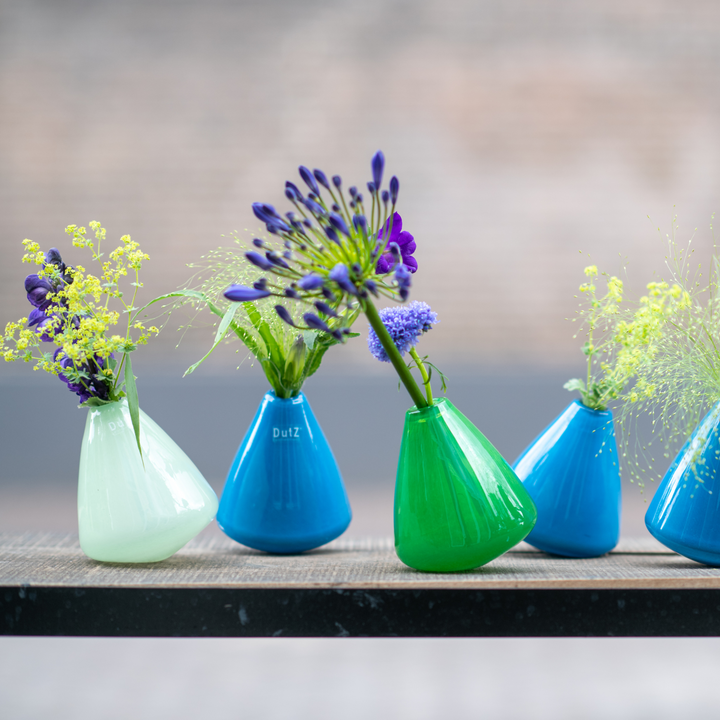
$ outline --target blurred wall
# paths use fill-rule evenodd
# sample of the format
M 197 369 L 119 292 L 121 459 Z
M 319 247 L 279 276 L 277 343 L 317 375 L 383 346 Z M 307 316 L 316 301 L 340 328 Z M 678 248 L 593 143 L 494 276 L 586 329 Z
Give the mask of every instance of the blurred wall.
M 581 3 L 561 0 L 270 0 L 238 2 L 205 0 L 0 0 L 0 321 L 19 318 L 29 310 L 22 291 L 21 240 L 28 236 L 47 246 L 69 247 L 64 225 L 101 219 L 113 239 L 129 232 L 152 257 L 144 274 L 146 299 L 181 285 L 190 273 L 185 265 L 222 242 L 223 232 L 258 228 L 249 206 L 256 199 L 283 205 L 282 186 L 302 162 L 362 185 L 369 177 L 369 158 L 378 147 L 386 151 L 389 172 L 400 176 L 403 223 L 416 237 L 420 264 L 412 297 L 430 302 L 442 321 L 422 345 L 434 358 L 487 364 L 553 366 L 582 363 L 569 323 L 587 254 L 604 269 L 619 273 L 627 263 L 630 290 L 638 291 L 664 260 L 656 226 L 669 231 L 672 213 L 679 212 L 682 238 L 698 227 L 698 248 L 710 247 L 709 223 L 720 190 L 719 3 L 708 0 L 608 0 Z M 195 359 L 210 342 L 210 330 L 188 333 L 181 351 Z M 372 365 L 362 341 L 328 360 Z M 169 332 L 146 357 L 161 362 L 178 340 Z M 77 263 L 82 255 L 70 248 L 66 258 Z

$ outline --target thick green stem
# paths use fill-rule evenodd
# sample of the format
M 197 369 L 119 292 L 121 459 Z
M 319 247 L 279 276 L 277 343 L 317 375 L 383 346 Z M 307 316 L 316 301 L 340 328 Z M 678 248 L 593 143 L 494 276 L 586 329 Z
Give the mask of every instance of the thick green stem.
M 417 383 L 413 377 L 380 317 L 377 310 L 371 300 L 367 298 L 362 301 L 362 309 L 400 378 L 410 395 L 417 408 L 424 408 L 428 405 Z
M 421 374 L 426 393 L 427 401 L 428 405 L 433 406 L 433 399 L 430 378 L 425 366 L 414 347 L 409 350 L 411 356 L 415 362 Z

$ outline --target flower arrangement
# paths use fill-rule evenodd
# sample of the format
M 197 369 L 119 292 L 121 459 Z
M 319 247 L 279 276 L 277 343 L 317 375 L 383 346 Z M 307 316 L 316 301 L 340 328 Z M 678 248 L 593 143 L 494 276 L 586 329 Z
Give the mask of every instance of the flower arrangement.
M 623 307 L 623 283 L 618 277 L 600 273 L 606 279 L 607 291 L 603 296 L 598 296 L 597 279 L 599 275 L 597 266 L 592 265 L 583 269 L 588 280 L 578 287 L 586 300 L 573 321 L 581 320 L 581 328 L 573 337 L 583 332 L 587 335 L 581 351 L 587 356 L 587 370 L 585 379 L 576 378 L 569 381 L 563 386 L 570 391 L 579 391 L 583 405 L 594 410 L 606 410 L 610 401 L 619 399 L 631 380 L 642 369 L 652 365 L 659 350 L 658 343 L 663 334 L 667 318 L 684 304 L 684 296 L 677 284 L 671 286 L 664 282 L 652 282 L 647 285 L 648 294 L 642 297 L 637 308 L 633 310 Z M 654 384 L 641 375 L 627 395 L 632 401 L 653 395 Z
M 120 244 L 105 257 L 100 248 L 106 237 L 106 231 L 98 221 L 88 224 L 95 237 L 88 236 L 86 228 L 70 225 L 65 229 L 75 247 L 90 251 L 92 260 L 101 266 L 99 277 L 87 272 L 83 266 L 66 264 L 55 247 L 44 253 L 36 242 L 25 239 L 23 262 L 38 266 L 38 272 L 27 276 L 25 284 L 28 300 L 33 307 L 28 317 L 6 324 L 0 351 L 7 362 L 22 360 L 58 377 L 80 400 L 81 407 L 97 407 L 127 397 L 138 446 L 140 445 L 138 396 L 129 354 L 160 331 L 154 326 L 147 327 L 137 319 L 142 310 L 135 307 L 137 293 L 142 284 L 138 276 L 143 262 L 149 258 L 129 235 L 123 235 Z M 129 275 L 133 278 L 128 302 L 120 281 Z M 113 334 L 113 329 L 123 318 L 124 330 L 121 334 Z M 120 306 L 113 310 L 111 302 Z
M 297 396 L 307 378 L 317 371 L 327 350 L 340 342 L 335 328 L 347 328 L 357 316 L 357 312 L 346 309 L 327 319 L 329 333 L 311 328 L 299 330 L 284 321 L 273 306 L 261 300 L 243 300 L 241 291 L 238 303 L 223 293 L 230 284 L 236 287 L 259 284 L 257 269 L 247 263 L 244 256 L 249 250 L 239 237 L 233 236 L 236 247 L 215 249 L 198 261 L 189 266 L 197 270 L 191 281 L 195 285 L 164 297 L 176 296 L 181 304 L 189 302 L 195 309 L 207 308 L 220 319 L 213 343 L 209 351 L 185 372 L 191 373 L 210 356 L 221 343 L 230 338 L 239 339 L 259 362 L 276 397 L 285 399 Z M 292 307 L 288 299 L 282 307 L 286 315 L 290 318 Z M 342 334 L 342 338 L 357 336 L 349 331 Z
M 309 191 L 306 195 L 292 182 L 286 182 L 285 195 L 296 209 L 281 216 L 271 204 L 253 203 L 253 212 L 266 226 L 268 233 L 278 238 L 277 244 L 258 238 L 252 240 L 257 249 L 246 252 L 245 257 L 253 265 L 271 276 L 272 280 L 262 277 L 251 285 L 233 283 L 224 291 L 225 298 L 235 302 L 258 300 L 271 296 L 295 301 L 306 308 L 300 324 L 292 317 L 285 304 L 275 304 L 275 312 L 287 324 L 298 330 L 317 330 L 341 342 L 348 336 L 350 324 L 359 311 L 365 314 L 374 333 L 374 341 L 394 367 L 418 408 L 431 404 L 423 394 L 373 302 L 373 297 L 404 301 L 408 299 L 413 276 L 418 266 L 414 253 L 417 247 L 413 236 L 402 228 L 402 217 L 396 210 L 400 182 L 395 175 L 391 178 L 387 189 L 382 189 L 385 161 L 383 153 L 379 150 L 371 160 L 372 180 L 367 183 L 368 201 L 354 185 L 345 193 L 341 177 L 335 174 L 330 182 L 323 171 L 300 166 L 299 173 Z M 423 383 L 429 388 L 429 375 L 419 357 L 412 356 L 423 377 Z

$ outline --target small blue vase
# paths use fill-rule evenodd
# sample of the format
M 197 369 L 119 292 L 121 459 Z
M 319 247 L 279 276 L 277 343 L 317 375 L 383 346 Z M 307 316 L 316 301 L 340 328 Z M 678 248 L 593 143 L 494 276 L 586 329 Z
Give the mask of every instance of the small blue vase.
M 283 554 L 303 552 L 323 545 L 339 536 L 347 529 L 352 517 L 347 494 L 335 459 L 309 404 L 302 392 L 294 398 L 280 399 L 272 391 L 266 393 L 230 469 L 217 514 L 217 523 L 229 537 L 244 545 L 267 552 Z
M 536 505 L 538 513 L 537 523 L 526 539 L 528 543 L 548 553 L 569 557 L 596 557 L 607 553 L 617 545 L 620 530 L 621 484 L 612 412 L 589 409 L 576 400 L 530 445 L 514 464 L 513 468 Z
M 645 522 L 650 533 L 664 545 L 682 555 L 698 562 L 713 566 L 720 566 L 720 403 L 716 403 L 687 441 L 665 474 L 647 510 Z

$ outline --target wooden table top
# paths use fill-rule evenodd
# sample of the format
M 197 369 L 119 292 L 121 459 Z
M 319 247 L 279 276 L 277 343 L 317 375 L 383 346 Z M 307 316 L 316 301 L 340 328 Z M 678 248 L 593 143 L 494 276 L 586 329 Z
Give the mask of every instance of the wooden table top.
M 3 634 L 156 635 L 410 635 L 584 635 L 607 634 L 644 635 L 720 635 L 720 569 L 703 566 L 669 551 L 652 538 L 623 540 L 615 551 L 597 559 L 565 559 L 546 555 L 523 543 L 481 569 L 453 574 L 424 574 L 406 567 L 396 557 L 391 539 L 341 539 L 315 551 L 293 556 L 275 556 L 245 548 L 224 537 L 197 538 L 165 562 L 143 565 L 100 564 L 83 555 L 76 536 L 46 533 L 0 534 L 0 618 L 4 617 Z

